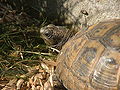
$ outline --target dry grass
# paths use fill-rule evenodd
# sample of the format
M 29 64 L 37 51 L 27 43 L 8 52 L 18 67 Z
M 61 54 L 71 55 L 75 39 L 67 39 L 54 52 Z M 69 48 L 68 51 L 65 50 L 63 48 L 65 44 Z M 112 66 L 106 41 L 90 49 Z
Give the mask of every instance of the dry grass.
M 29 13 L 32 9 L 36 14 L 36 12 L 43 16 L 44 11 L 42 12 L 43 9 L 41 4 L 41 8 L 36 8 L 38 3 L 37 4 L 38 0 L 30 0 L 32 1 L 34 5 L 32 5 L 26 0 L 19 0 L 15 1 L 9 0 L 1 0 L 0 5 L 0 54 L 0 90 L 49 90 L 53 90 L 55 85 L 56 85 L 56 82 L 54 83 L 53 77 L 55 77 L 54 74 L 55 67 L 57 63 L 55 62 L 56 60 L 56 53 L 53 53 L 51 49 L 47 46 L 46 46 L 44 42 L 40 37 L 39 31 L 42 26 L 46 25 L 47 21 L 45 17 L 41 18 L 37 18 L 37 16 L 33 17 L 31 17 L 33 13 Z
M 54 89 L 53 87 L 55 86 L 53 82 L 54 82 L 53 78 L 54 74 L 54 70 L 57 63 L 55 62 L 56 58 L 56 54 L 52 53 L 50 50 L 44 43 L 40 37 L 37 30 L 39 30 L 39 28 L 33 26 L 22 29 L 18 26 L 14 26 L 16 24 L 7 24 L 2 26 L 2 32 L 4 32 L 0 34 L 1 37 L 0 38 L 1 44 L 0 42 L 1 47 L 0 56 L 0 89 L 5 90 L 14 90 L 18 89 L 23 90 L 48 90 L 49 87 L 49 90 L 53 90 Z

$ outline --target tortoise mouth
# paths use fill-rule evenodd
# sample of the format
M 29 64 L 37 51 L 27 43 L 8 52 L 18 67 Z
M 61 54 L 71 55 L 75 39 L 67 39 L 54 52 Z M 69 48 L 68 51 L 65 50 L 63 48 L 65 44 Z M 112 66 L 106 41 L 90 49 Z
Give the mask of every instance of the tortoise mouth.
M 47 45 L 53 45 L 54 44 L 52 39 L 45 35 L 41 34 L 40 36 L 44 41 Z

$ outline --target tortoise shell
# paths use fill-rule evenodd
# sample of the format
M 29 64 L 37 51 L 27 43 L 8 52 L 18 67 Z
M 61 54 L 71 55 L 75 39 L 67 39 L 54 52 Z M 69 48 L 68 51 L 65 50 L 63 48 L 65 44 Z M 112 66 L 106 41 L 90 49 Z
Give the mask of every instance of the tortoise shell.
M 83 33 L 79 32 L 74 36 L 63 46 L 61 51 L 59 55 L 58 56 L 57 61 L 59 62 L 57 67 L 56 68 L 56 73 L 61 82 L 63 82 L 64 85 L 67 89 L 72 90 L 120 90 L 120 20 L 118 19 L 116 20 L 112 20 L 101 22 L 90 27 Z

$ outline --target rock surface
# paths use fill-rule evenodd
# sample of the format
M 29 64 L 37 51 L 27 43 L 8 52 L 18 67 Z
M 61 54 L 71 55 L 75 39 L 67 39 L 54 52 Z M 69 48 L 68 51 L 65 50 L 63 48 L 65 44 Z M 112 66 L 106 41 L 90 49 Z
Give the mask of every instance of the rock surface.
M 115 19 L 120 18 L 120 1 L 118 0 L 58 0 L 59 5 L 61 12 L 65 18 L 65 23 L 69 24 L 71 23 L 79 26 L 81 24 L 84 26 L 88 25 L 89 26 L 93 24 L 97 23 L 101 21 L 104 21 L 110 19 Z M 83 14 L 81 11 L 85 11 L 89 14 L 87 15 Z

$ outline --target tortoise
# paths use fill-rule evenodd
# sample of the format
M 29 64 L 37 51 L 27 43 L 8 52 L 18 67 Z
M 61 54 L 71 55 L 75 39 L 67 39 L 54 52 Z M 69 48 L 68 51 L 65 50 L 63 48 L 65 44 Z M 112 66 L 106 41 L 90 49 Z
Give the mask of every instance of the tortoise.
M 71 30 L 63 26 L 56 26 L 52 24 L 48 24 L 50 25 L 41 28 L 40 30 L 41 38 L 43 38 L 43 39 L 47 45 L 48 45 L 55 48 L 60 50 L 62 47 L 68 40 L 70 38 L 74 35 L 76 34 L 77 30 L 72 30 L 71 28 Z
M 86 31 L 82 32 L 78 32 L 73 36 L 63 45 L 61 50 L 59 54 L 58 53 L 57 61 L 59 62 L 56 68 L 56 74 L 59 79 L 68 90 L 120 90 L 120 19 L 113 19 L 115 20 L 110 20 L 101 22 L 93 25 L 89 27 Z

